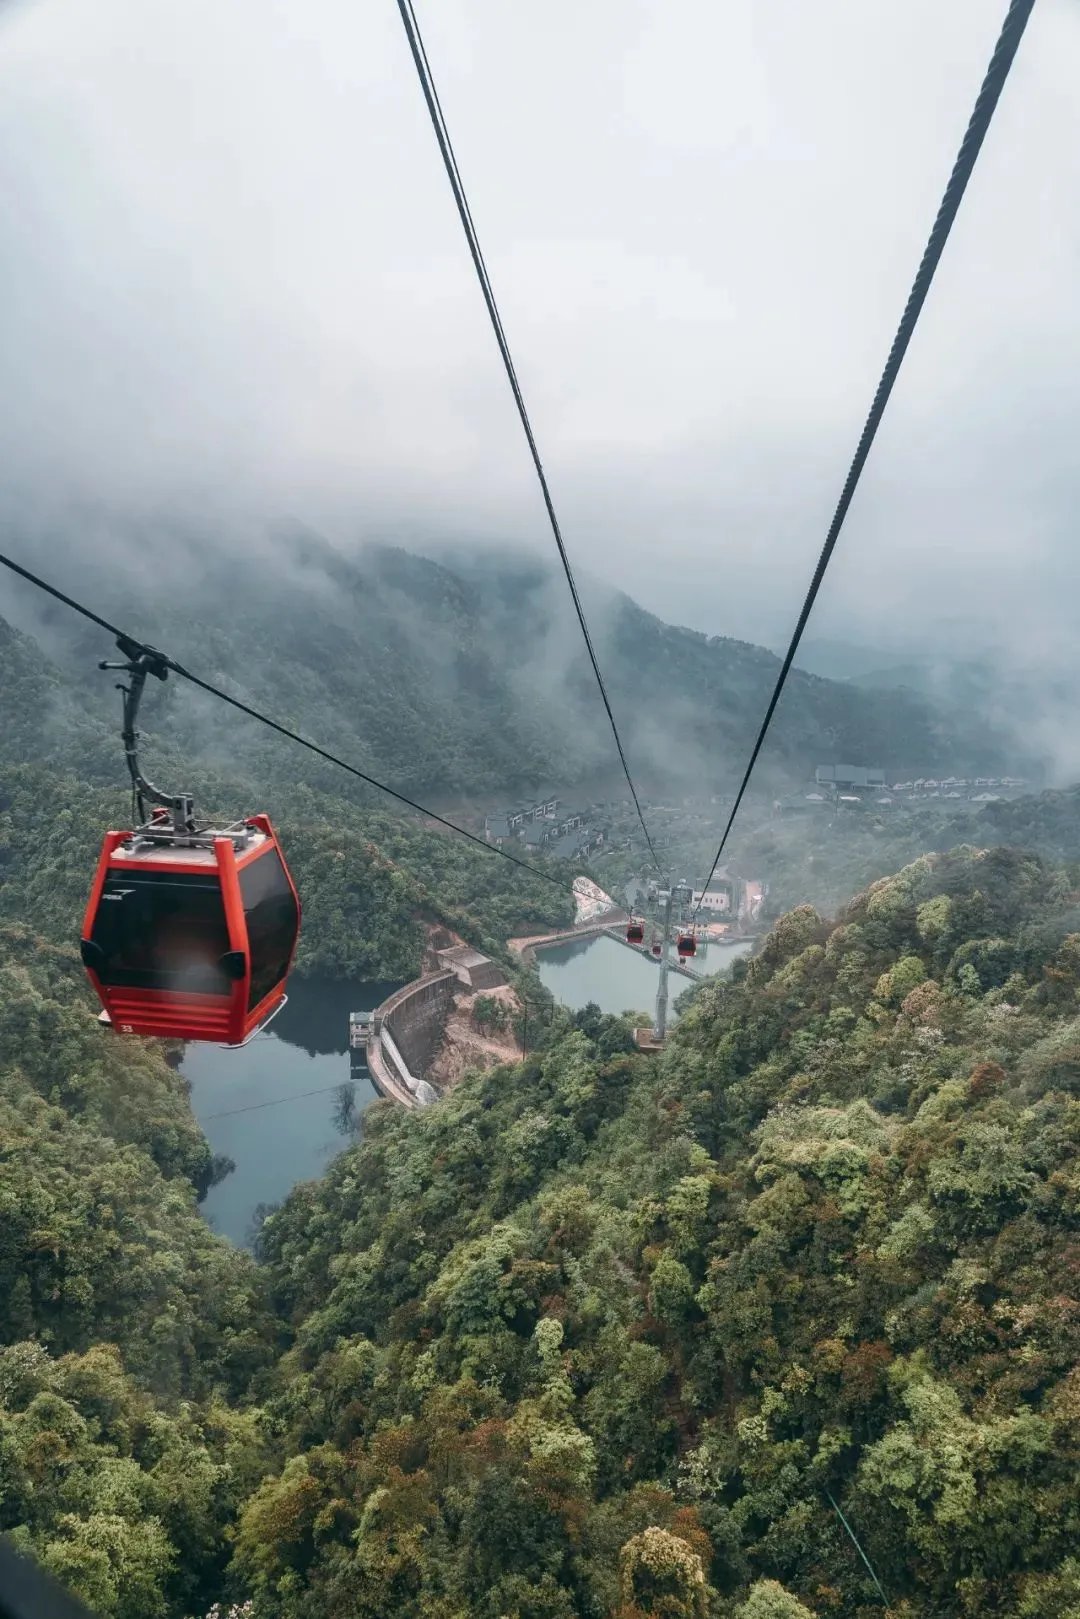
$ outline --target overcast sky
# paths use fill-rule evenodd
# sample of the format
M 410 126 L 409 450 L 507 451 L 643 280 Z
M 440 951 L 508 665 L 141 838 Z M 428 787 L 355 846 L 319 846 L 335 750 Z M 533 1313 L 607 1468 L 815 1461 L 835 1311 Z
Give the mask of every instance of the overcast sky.
M 573 558 L 675 621 L 751 639 L 780 640 L 797 610 L 1006 6 L 998 0 L 416 0 L 427 46 Z M 334 533 L 550 545 L 537 490 L 392 0 L 15 0 L 0 18 L 0 454 L 7 494 L 55 505 L 70 497 L 143 510 L 171 504 L 301 517 Z M 1074 537 L 1080 493 L 1080 14 L 1074 0 L 1039 0 L 841 544 L 814 632 L 892 643 L 959 632 L 1080 664 L 1080 562 Z

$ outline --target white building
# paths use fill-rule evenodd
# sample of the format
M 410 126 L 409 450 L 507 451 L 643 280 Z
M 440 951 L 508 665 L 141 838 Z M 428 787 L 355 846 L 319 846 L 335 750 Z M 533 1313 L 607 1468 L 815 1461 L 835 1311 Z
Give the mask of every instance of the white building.
M 716 872 L 705 890 L 693 890 L 692 907 L 716 918 L 757 921 L 767 892 L 766 884 L 759 880 L 747 880 L 733 874 L 725 866 Z
M 738 908 L 738 898 L 742 885 L 739 879 L 733 876 L 726 866 L 717 869 L 705 890 L 692 889 L 692 908 L 722 916 L 736 915 Z
M 711 911 L 718 914 L 730 914 L 732 910 L 732 900 L 729 887 L 725 885 L 721 887 L 712 886 L 704 891 L 693 890 L 692 904 L 695 910 Z

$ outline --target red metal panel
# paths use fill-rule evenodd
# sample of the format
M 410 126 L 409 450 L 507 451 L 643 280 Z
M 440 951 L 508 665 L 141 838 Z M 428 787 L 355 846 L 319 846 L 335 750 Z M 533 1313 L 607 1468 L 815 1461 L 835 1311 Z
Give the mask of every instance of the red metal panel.
M 174 1038 L 184 1040 L 230 1043 L 230 997 L 171 993 L 130 988 L 117 988 L 98 991 L 117 1033 Z
M 109 870 L 161 870 L 205 876 L 220 881 L 230 949 L 243 952 L 246 964 L 245 976 L 234 983 L 226 996 L 103 986 L 94 970 L 86 968 L 88 977 L 116 1032 L 238 1045 L 266 1021 L 285 997 L 285 980 L 295 957 L 301 911 L 299 896 L 268 816 L 260 814 L 250 817 L 247 824 L 264 835 L 268 842 L 237 857 L 231 838 L 214 838 L 214 864 L 173 859 L 156 863 L 152 854 L 135 859 L 116 852 L 131 835 L 130 831 L 110 831 L 106 834 L 84 916 L 82 937 L 90 939 Z M 249 940 L 237 870 L 267 854 L 276 848 L 297 908 L 297 930 L 293 939 L 286 974 L 250 1012 L 246 1012 L 251 970 Z
M 230 838 L 220 837 L 214 839 L 214 850 L 220 880 L 231 950 L 243 952 L 245 960 L 245 973 L 243 978 L 235 982 L 229 1000 L 229 1043 L 238 1044 L 244 1037 L 245 1012 L 250 988 L 251 962 L 246 923 L 239 884 L 234 846 Z
M 247 1038 L 265 1022 L 284 999 L 287 980 L 295 958 L 302 918 L 302 909 L 300 898 L 283 852 L 269 818 L 264 814 L 258 814 L 249 818 L 248 823 L 264 833 L 270 841 L 259 853 L 237 863 L 241 869 L 248 863 L 248 859 L 261 857 L 272 847 L 277 851 L 282 868 L 296 904 L 297 926 L 284 977 L 246 1016 L 243 1027 L 243 1039 Z
M 286 979 L 282 979 L 247 1015 L 243 1024 L 242 1039 L 246 1039 L 270 1018 L 272 1014 L 285 998 Z
M 90 938 L 99 903 L 106 879 L 112 852 L 129 834 L 124 832 L 110 831 L 106 833 L 84 915 L 82 937 Z

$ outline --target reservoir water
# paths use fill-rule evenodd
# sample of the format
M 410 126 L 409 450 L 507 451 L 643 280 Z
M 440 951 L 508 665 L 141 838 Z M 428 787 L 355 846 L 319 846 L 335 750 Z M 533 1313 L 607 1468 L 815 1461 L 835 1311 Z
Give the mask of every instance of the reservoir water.
M 373 1010 L 401 984 L 335 981 L 292 977 L 288 1003 L 266 1032 L 239 1050 L 192 1044 L 187 1047 L 179 1068 L 191 1086 L 192 1107 L 214 1151 L 233 1160 L 237 1168 L 210 1191 L 201 1208 L 212 1228 L 241 1246 L 248 1242 L 259 1205 L 280 1203 L 297 1182 L 320 1176 L 336 1154 L 359 1136 L 363 1112 L 376 1095 L 365 1070 L 351 1074 L 348 1047 L 348 1014 L 355 1010 Z M 576 1011 L 592 1001 L 611 1014 L 631 1010 L 652 1014 L 657 988 L 658 964 L 604 935 L 555 946 L 536 954 L 540 978 L 554 997 Z M 697 962 L 709 974 L 723 971 L 752 947 L 745 941 L 730 945 L 710 945 L 699 951 Z M 669 980 L 671 1019 L 677 1018 L 676 1001 L 692 981 L 674 973 Z
M 592 1001 L 605 1013 L 617 1014 L 627 1011 L 645 1012 L 652 1016 L 658 987 L 658 963 L 606 935 L 574 940 L 536 952 L 536 965 L 542 983 L 556 999 L 577 1011 Z M 735 960 L 751 952 L 752 941 L 740 941 L 729 944 L 715 943 L 699 948 L 694 965 L 709 976 L 727 971 Z M 692 987 L 692 980 L 673 972 L 669 976 L 669 1019 L 678 1017 L 675 1004 L 682 993 Z
M 179 1068 L 191 1086 L 192 1107 L 215 1154 L 223 1154 L 235 1161 L 236 1169 L 210 1191 L 201 1208 L 212 1228 L 241 1246 L 248 1242 L 257 1207 L 280 1202 L 295 1183 L 321 1175 L 331 1158 L 357 1137 L 359 1120 L 375 1093 L 365 1071 L 351 1074 L 348 1047 L 348 1014 L 355 1010 L 372 1010 L 401 985 L 394 983 L 306 980 L 292 977 L 288 1002 L 265 1032 L 237 1051 L 195 1043 L 187 1047 Z

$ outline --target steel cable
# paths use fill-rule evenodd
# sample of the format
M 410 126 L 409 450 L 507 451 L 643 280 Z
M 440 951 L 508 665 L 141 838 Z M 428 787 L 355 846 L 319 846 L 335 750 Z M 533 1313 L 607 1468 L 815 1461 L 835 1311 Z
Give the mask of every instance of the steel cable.
M 702 894 L 715 874 L 765 740 L 795 656 L 916 326 L 975 164 L 1036 0 L 1012 0 L 988 67 L 878 385 L 816 567 L 755 742 Z M 700 899 L 694 911 L 695 918 L 701 909 Z
M 537 476 L 549 522 L 622 767 L 650 854 L 658 871 L 660 867 L 648 829 L 591 636 L 551 494 L 478 237 L 413 6 L 410 0 L 398 0 L 398 7 L 465 236 Z
M 280 722 L 254 708 L 190 671 L 177 661 L 129 635 L 84 605 L 0 552 L 0 563 L 22 578 L 108 632 L 119 642 L 155 653 L 169 670 L 188 682 L 406 806 L 491 853 L 496 854 L 565 891 L 566 885 L 564 881 L 455 824 L 361 770 Z

